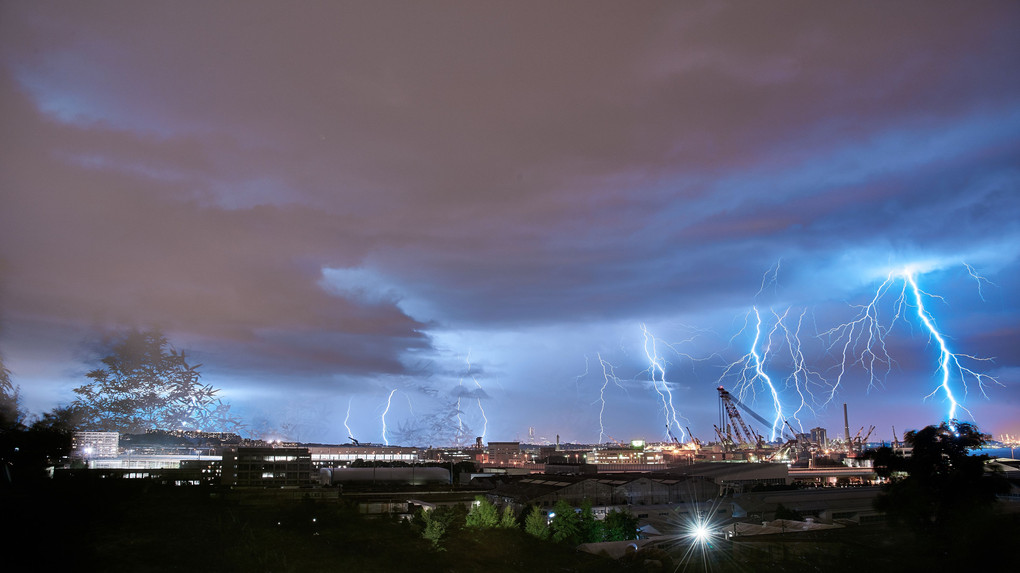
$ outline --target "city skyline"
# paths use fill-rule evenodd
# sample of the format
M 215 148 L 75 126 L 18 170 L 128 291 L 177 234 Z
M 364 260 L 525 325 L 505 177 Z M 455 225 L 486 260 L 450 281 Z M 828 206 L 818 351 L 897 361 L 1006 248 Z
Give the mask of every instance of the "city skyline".
M 108 3 L 4 4 L 0 9 L 0 190 L 0 353 L 29 410 L 38 413 L 73 401 L 103 331 L 158 326 L 248 423 L 299 441 L 420 443 L 459 433 L 462 441 L 542 438 L 567 442 L 698 437 L 712 440 L 720 384 L 769 420 L 779 411 L 799 430 L 821 426 L 840 436 L 847 402 L 851 432 L 874 425 L 877 440 L 957 416 L 994 435 L 1020 433 L 1020 91 L 1019 7 L 1013 2 L 864 4 L 854 6 L 576 3 L 379 3 L 293 7 L 267 2 L 149 5 Z

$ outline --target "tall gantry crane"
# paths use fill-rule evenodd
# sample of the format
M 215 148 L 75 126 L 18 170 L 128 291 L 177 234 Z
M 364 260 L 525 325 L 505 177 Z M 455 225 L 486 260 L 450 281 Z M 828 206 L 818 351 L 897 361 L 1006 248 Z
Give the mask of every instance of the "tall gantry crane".
M 720 402 L 720 424 L 727 429 L 726 435 L 730 436 L 730 430 L 732 426 L 732 433 L 736 435 L 738 442 L 752 445 L 761 448 L 764 443 L 764 438 L 745 423 L 736 407 L 739 407 L 768 428 L 771 424 L 737 399 L 723 387 L 719 385 L 718 389 Z

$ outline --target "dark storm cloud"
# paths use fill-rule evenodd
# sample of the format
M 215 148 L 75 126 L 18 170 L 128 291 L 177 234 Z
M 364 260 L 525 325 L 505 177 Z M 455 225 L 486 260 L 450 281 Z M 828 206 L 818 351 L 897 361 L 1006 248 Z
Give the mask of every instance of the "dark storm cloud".
M 654 320 L 731 320 L 696 326 L 717 332 L 717 347 L 690 349 L 705 355 L 727 345 L 733 316 L 747 311 L 765 270 L 783 260 L 772 302 L 813 307 L 824 323 L 874 287 L 864 267 L 907 262 L 909 257 L 974 262 L 1005 277 L 1015 275 L 1020 205 L 1016 198 L 1020 144 L 1020 54 L 1014 37 L 1020 15 L 1014 4 L 907 3 L 843 6 L 806 4 L 648 3 L 333 3 L 295 7 L 270 2 L 100 3 L 4 4 L 0 13 L 0 104 L 6 128 L 0 142 L 2 295 L 8 338 L 18 325 L 160 324 L 209 353 L 207 364 L 258 378 L 269 389 L 274 371 L 291 387 L 443 390 L 454 387 L 475 347 L 489 398 L 546 391 L 550 377 L 572 381 L 584 353 L 622 348 L 625 335 L 591 330 Z M 970 324 L 960 341 L 1003 348 L 1016 334 L 974 339 L 982 325 Z M 1006 301 L 1000 314 L 1016 317 L 1015 302 Z M 524 401 L 506 405 L 506 425 Z
M 456 398 L 484 399 L 488 399 L 489 395 L 481 388 L 473 388 L 458 386 L 451 391 L 452 396 Z

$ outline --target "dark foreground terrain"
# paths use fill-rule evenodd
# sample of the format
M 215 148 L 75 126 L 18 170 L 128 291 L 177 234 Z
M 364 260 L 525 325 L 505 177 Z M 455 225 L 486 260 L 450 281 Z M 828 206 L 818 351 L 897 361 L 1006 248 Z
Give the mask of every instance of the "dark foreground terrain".
M 517 529 L 470 530 L 461 528 L 448 532 L 438 548 L 421 537 L 421 530 L 405 520 L 363 517 L 348 503 L 279 502 L 269 505 L 244 505 L 218 489 L 203 487 L 177 488 L 116 480 L 103 483 L 51 483 L 0 491 L 7 534 L 3 560 L 7 565 L 27 561 L 31 570 L 162 572 L 166 571 L 279 572 L 330 571 L 500 572 L 731 571 L 879 571 L 940 571 L 962 566 L 1008 562 L 1018 531 L 1018 514 L 999 515 L 990 523 L 969 524 L 969 529 L 986 532 L 978 546 L 932 548 L 889 526 L 859 528 L 825 536 L 756 540 L 753 544 L 718 541 L 708 548 L 692 547 L 681 542 L 664 549 L 646 549 L 617 561 L 576 551 L 573 547 L 536 539 Z

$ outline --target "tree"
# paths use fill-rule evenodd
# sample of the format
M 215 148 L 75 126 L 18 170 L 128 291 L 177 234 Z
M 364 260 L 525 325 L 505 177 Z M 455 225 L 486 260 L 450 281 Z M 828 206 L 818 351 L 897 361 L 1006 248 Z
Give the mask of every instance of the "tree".
M 107 344 L 107 355 L 100 360 L 102 366 L 87 373 L 88 382 L 73 391 L 78 395 L 73 405 L 80 413 L 83 429 L 139 433 L 148 429 L 216 431 L 236 431 L 243 427 L 239 420 L 229 415 L 230 406 L 217 397 L 219 390 L 201 383 L 198 369 L 201 365 L 189 365 L 183 352 L 177 352 L 159 329 L 141 330 L 133 329 L 113 337 Z
M 533 506 L 526 518 L 524 524 L 526 533 L 543 540 L 548 539 L 550 533 L 546 516 L 539 506 Z
M 503 510 L 498 526 L 499 528 L 510 529 L 517 528 L 518 526 L 517 519 L 512 506 L 506 505 Z
M 893 478 L 876 501 L 875 508 L 885 512 L 891 521 L 902 525 L 914 533 L 922 554 L 946 564 L 946 559 L 961 558 L 979 546 L 984 524 L 990 523 L 997 494 L 1008 491 L 1008 485 L 1002 476 L 990 474 L 983 469 L 986 456 L 969 456 L 969 450 L 982 447 L 987 438 L 972 424 L 953 420 L 906 433 L 903 440 L 912 447 L 911 455 L 905 458 L 885 448 L 868 454 L 874 461 L 877 473 Z
M 499 520 L 496 508 L 482 496 L 476 496 L 475 501 L 465 520 L 465 526 L 469 528 L 481 529 L 492 528 L 498 526 Z
M 573 545 L 579 544 L 581 522 L 580 518 L 575 510 L 569 503 L 561 498 L 553 507 L 553 516 L 550 525 L 551 537 L 553 541 L 567 543 Z
M 637 539 L 637 530 L 638 522 L 637 518 L 625 510 L 621 511 L 614 509 L 608 512 L 604 521 L 604 526 L 606 535 L 605 541 L 617 541 Z
M 586 498 L 582 503 L 580 515 L 580 538 L 582 543 L 591 543 L 604 541 L 605 536 L 605 531 L 602 523 L 595 518 L 591 501 Z
M 19 422 L 16 426 L 0 428 L 0 460 L 4 468 L 0 471 L 0 483 L 28 483 L 40 480 L 52 475 L 49 469 L 60 463 L 60 459 L 70 454 L 72 433 L 75 425 L 73 408 L 59 407 L 47 413 L 27 427 Z
M 455 506 L 440 506 L 430 510 L 419 510 L 420 518 L 424 525 L 422 537 L 430 541 L 437 550 L 444 550 L 441 544 L 444 537 L 449 533 L 459 528 L 459 524 L 464 524 L 465 516 L 462 504 Z
M 2 355 L 0 355 L 0 429 L 13 429 L 20 426 L 26 414 L 21 409 L 19 389 L 12 383 L 10 372 L 3 363 Z

